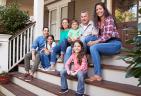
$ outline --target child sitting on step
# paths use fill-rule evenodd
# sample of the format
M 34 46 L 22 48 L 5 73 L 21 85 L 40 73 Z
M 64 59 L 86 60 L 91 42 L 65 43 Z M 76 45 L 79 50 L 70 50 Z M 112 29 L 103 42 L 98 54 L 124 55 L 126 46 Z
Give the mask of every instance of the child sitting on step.
M 53 35 L 49 35 L 47 38 L 47 40 L 45 46 L 40 52 L 40 59 L 43 71 L 50 71 L 50 65 L 51 67 L 50 60 L 50 56 L 52 49 L 56 44 L 54 41 L 54 36 Z
M 80 40 L 76 40 L 73 45 L 73 50 L 72 54 L 68 60 L 67 61 L 65 65 L 65 69 L 64 69 L 60 72 L 61 78 L 61 90 L 62 91 L 58 92 L 62 94 L 68 92 L 67 76 L 68 75 L 77 76 L 78 80 L 78 82 L 76 96 L 83 96 L 84 92 L 84 80 L 86 76 L 87 72 L 87 60 L 84 50 L 83 44 Z M 70 64 L 72 64 L 73 61 L 73 66 Z M 71 66 L 71 69 L 70 67 Z

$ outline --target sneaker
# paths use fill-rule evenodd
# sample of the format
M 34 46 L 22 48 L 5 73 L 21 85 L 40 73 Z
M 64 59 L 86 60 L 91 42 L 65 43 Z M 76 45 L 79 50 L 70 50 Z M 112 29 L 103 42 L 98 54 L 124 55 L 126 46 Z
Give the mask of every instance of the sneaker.
M 55 65 L 51 65 L 50 70 L 51 71 L 55 71 L 56 69 L 55 70 Z
M 84 94 L 76 93 L 75 92 L 75 96 L 84 96 Z
M 62 94 L 69 92 L 68 91 L 70 90 L 66 89 L 62 89 L 58 92 Z
M 63 58 L 59 57 L 57 61 L 59 63 L 63 63 Z
M 27 77 L 31 75 L 29 73 L 25 73 L 24 76 L 19 76 L 19 78 L 25 79 Z
M 44 68 L 44 71 L 51 71 L 51 67 L 47 67 L 49 68 Z
M 33 80 L 33 76 L 32 75 L 28 76 L 26 79 L 25 77 L 25 81 L 27 81 L 28 82 Z

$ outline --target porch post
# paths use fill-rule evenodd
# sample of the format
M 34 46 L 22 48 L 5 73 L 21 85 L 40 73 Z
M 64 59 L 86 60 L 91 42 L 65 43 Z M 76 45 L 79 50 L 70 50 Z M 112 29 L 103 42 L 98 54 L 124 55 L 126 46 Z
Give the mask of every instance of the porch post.
M 141 23 L 141 16 L 140 18 L 141 14 L 139 12 L 138 15 L 138 23 Z M 139 0 L 139 5 L 140 7 L 141 5 L 141 1 Z M 141 7 L 138 8 L 140 9 Z
M 107 0 L 107 6 L 108 10 L 112 15 L 112 0 Z
M 0 59 L 1 57 L 0 64 L 0 73 L 3 71 L 8 72 L 8 57 L 9 53 L 8 55 L 9 41 L 9 37 L 10 39 L 11 35 L 4 34 L 0 34 Z
M 6 0 L 0 0 L 0 6 L 5 6 L 6 4 Z
M 34 19 L 36 22 L 34 32 L 34 39 L 40 35 L 42 34 L 43 25 L 44 11 L 44 0 L 34 0 Z

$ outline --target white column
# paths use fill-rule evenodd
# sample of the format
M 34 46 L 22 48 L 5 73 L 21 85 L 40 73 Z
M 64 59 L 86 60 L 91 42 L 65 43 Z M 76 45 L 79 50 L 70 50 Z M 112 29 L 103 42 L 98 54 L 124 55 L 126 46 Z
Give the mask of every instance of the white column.
M 141 23 L 141 14 L 139 12 L 138 14 L 139 18 L 138 19 L 138 23 Z M 141 1 L 139 1 L 139 10 L 141 7 L 140 8 L 141 5 Z
M 5 6 L 6 4 L 6 0 L 0 0 L 0 6 Z
M 0 35 L 0 59 L 1 57 L 0 64 L 0 74 L 3 70 L 4 71 L 8 72 L 8 46 L 9 48 L 8 44 L 9 46 L 8 42 L 9 44 L 9 39 L 11 35 L 1 34 Z
M 34 17 L 33 17 L 36 22 L 34 31 L 33 35 L 34 33 L 34 39 L 40 35 L 42 34 L 43 25 L 44 11 L 44 0 L 34 0 Z
M 108 10 L 112 15 L 112 0 L 107 0 L 107 6 Z

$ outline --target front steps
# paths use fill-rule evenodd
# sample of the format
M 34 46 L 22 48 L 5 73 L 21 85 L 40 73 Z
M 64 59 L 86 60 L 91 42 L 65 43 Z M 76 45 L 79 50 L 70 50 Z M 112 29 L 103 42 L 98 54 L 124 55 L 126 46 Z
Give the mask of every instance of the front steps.
M 86 81 L 85 84 L 86 82 L 86 91 L 85 93 L 91 96 L 141 96 L 141 89 L 135 86 L 131 85 L 124 84 L 112 82 L 104 80 L 103 82 L 92 82 L 94 83 Z M 59 72 L 46 72 L 39 70 L 36 75 L 36 77 L 47 82 L 49 82 L 60 86 L 60 79 Z M 70 77 L 68 81 L 69 88 L 73 90 L 76 90 L 77 87 L 77 83 L 76 79 L 75 79 L 71 77 Z M 23 73 L 25 72 L 23 66 L 20 66 L 19 69 L 20 72 Z
M 138 83 L 137 79 L 133 78 L 125 78 L 127 64 L 121 60 L 117 60 L 117 57 L 114 56 L 110 57 L 110 55 L 108 59 L 108 57 L 103 57 L 102 61 L 103 63 L 102 68 L 103 66 L 103 79 L 105 79 L 101 82 L 93 82 L 85 81 L 86 86 L 85 93 L 86 94 L 90 96 L 141 96 L 141 88 L 136 86 Z M 40 70 L 39 69 L 35 75 L 36 79 L 35 79 L 31 82 L 25 82 L 22 78 L 18 78 L 24 74 L 21 73 L 25 73 L 24 66 L 22 65 L 19 66 L 19 72 L 14 73 L 12 81 L 12 83 L 20 87 L 21 89 L 21 87 L 25 90 L 27 90 L 31 92 L 33 94 L 35 94 L 39 96 L 76 96 L 74 95 L 76 88 L 77 90 L 77 83 L 76 78 L 72 77 L 69 77 L 68 80 L 69 89 L 71 89 L 70 93 L 66 95 L 60 95 L 58 91 L 60 90 L 60 78 L 58 70 L 59 72 L 63 67 L 63 63 L 57 63 L 57 65 L 56 67 L 58 71 L 56 72 L 45 72 Z M 93 75 L 93 67 L 89 67 L 89 76 Z M 8 92 L 3 91 L 1 92 L 7 96 L 14 96 L 12 95 L 7 95 Z M 0 91 L 1 89 L 4 86 L 0 86 Z M 20 95 L 13 95 L 16 96 L 22 96 Z M 29 95 L 23 95 L 26 96 L 31 96 Z M 47 87 L 50 86 L 52 87 Z M 58 87 L 55 87 L 56 86 Z M 56 91 L 53 91 L 54 90 Z

